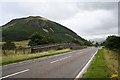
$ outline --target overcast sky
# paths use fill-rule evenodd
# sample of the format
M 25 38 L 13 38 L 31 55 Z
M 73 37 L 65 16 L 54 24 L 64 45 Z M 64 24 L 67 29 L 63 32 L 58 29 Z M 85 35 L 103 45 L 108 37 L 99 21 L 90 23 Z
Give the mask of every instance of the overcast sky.
M 16 1 L 9 2 L 5 0 L 5 1 L 1 3 L 0 10 L 0 17 L 1 15 L 0 22 L 0 26 L 8 22 L 13 19 L 18 18 L 30 16 L 41 16 L 49 19 L 59 23 L 71 29 L 79 35 L 86 39 L 100 38 L 104 38 L 107 36 L 112 34 L 117 35 L 118 33 L 118 3 L 116 2 L 80 2 L 76 1 L 72 2 L 62 2 L 62 0 L 58 0 L 54 2 L 50 2 L 49 0 L 45 0 L 45 2 L 34 2 L 34 0 L 31 2 L 14 2 Z

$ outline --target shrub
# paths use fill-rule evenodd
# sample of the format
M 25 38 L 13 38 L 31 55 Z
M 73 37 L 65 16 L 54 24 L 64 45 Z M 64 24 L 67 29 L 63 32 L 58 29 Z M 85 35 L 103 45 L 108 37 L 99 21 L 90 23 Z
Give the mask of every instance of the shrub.
M 28 44 L 29 46 L 33 46 L 45 44 L 54 43 L 53 37 L 52 39 L 49 35 L 47 36 L 41 35 L 41 34 L 37 32 L 33 34 L 32 34 L 30 38 L 30 40 Z
M 120 48 L 120 37 L 116 36 L 112 35 L 114 36 L 108 36 L 105 42 L 105 47 L 106 47 L 113 50 L 114 49 L 115 49 L 119 50 Z
M 10 41 L 7 41 L 2 45 L 2 49 L 5 50 L 12 50 L 16 48 L 15 44 Z
M 6 55 L 7 55 L 7 52 L 5 51 L 10 50 L 8 51 L 13 50 L 16 48 L 15 44 L 10 41 L 6 41 L 2 46 L 3 54 Z

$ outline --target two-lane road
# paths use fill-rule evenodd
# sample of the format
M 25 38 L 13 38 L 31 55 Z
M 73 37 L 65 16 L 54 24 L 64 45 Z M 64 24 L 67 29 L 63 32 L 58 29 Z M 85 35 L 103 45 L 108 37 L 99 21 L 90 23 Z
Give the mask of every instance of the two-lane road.
M 89 48 L 86 48 L 81 50 L 73 51 L 75 52 L 70 52 L 63 54 L 61 54 L 49 57 L 37 59 L 23 62 L 19 63 L 6 66 L 3 66 L 2 71 L 2 78 L 76 78 L 76 77 L 78 74 L 83 68 L 86 64 L 88 62 L 98 49 L 93 47 Z

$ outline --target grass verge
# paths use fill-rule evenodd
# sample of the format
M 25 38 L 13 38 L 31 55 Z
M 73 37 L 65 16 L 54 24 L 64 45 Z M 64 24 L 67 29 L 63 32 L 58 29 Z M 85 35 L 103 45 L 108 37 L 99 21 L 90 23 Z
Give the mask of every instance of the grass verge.
M 38 58 L 49 56 L 50 56 L 63 53 L 73 51 L 70 49 L 64 49 L 62 50 L 52 50 L 45 52 L 38 53 L 32 54 L 27 54 L 15 55 L 3 56 L 2 58 L 2 62 L 1 60 L 0 63 L 1 61 L 3 66 L 4 65 L 17 62 L 28 60 Z
M 86 73 L 84 74 L 83 78 L 110 78 L 110 74 L 111 76 L 110 71 L 106 66 L 104 55 L 103 49 L 102 49 L 100 50 L 99 50 L 95 58 L 92 62 Z
M 100 50 L 99 50 L 96 56 L 92 62 L 86 73 L 84 74 L 83 79 L 88 80 L 88 78 L 91 80 L 90 78 L 94 78 L 101 79 L 102 78 L 103 79 L 107 78 L 107 80 L 110 80 L 108 79 L 113 80 L 118 80 L 118 53 L 115 51 L 110 50 L 106 49 L 102 49 Z

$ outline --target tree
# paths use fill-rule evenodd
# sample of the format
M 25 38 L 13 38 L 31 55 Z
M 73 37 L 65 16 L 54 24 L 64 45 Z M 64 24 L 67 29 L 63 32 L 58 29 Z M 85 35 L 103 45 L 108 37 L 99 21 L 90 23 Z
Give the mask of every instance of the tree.
M 48 35 L 49 36 L 46 36 L 42 35 L 37 32 L 33 34 L 32 34 L 30 38 L 29 44 L 27 45 L 32 46 L 33 46 L 45 44 L 54 43 L 54 42 L 53 38 Z
M 100 44 L 101 46 L 105 46 L 105 41 Z
M 120 47 L 120 37 L 116 36 L 112 35 L 114 36 L 108 36 L 105 42 L 105 47 L 109 48 L 110 49 L 118 49 L 119 51 Z
M 9 50 L 14 50 L 16 48 L 15 44 L 10 41 L 6 41 L 2 46 L 3 54 L 6 55 L 7 55 L 6 51 Z
M 2 50 L 12 50 L 16 48 L 15 44 L 10 41 L 6 41 L 2 46 Z
M 88 40 L 90 41 L 85 40 L 84 43 L 84 45 L 89 46 L 93 46 L 93 41 Z
M 98 47 L 99 45 L 99 43 L 97 41 L 95 44 L 95 47 Z

